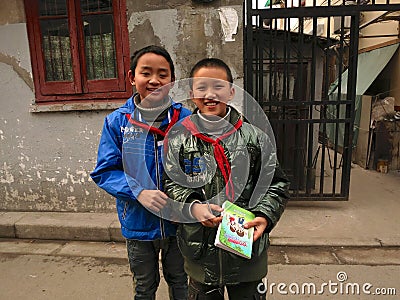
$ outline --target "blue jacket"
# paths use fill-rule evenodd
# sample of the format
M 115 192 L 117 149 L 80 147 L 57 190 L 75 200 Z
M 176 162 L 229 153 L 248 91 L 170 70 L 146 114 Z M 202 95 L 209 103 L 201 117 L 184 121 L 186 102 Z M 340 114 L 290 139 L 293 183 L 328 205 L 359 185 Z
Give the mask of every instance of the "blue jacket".
M 132 125 L 129 121 L 129 115 L 134 119 L 141 121 L 133 101 L 134 94 L 125 104 L 107 116 L 105 120 L 99 145 L 97 165 L 90 176 L 98 186 L 116 198 L 117 211 L 121 226 L 122 235 L 127 239 L 146 240 L 154 240 L 164 238 L 176 234 L 176 225 L 163 219 L 144 208 L 137 198 L 141 191 L 145 189 L 162 189 L 161 182 L 163 167 L 161 159 L 163 148 L 162 141 L 157 140 L 157 135 L 150 133 L 138 126 Z M 192 113 L 180 104 L 173 103 L 166 118 L 162 122 L 160 128 L 166 127 L 174 110 L 178 110 L 180 120 Z

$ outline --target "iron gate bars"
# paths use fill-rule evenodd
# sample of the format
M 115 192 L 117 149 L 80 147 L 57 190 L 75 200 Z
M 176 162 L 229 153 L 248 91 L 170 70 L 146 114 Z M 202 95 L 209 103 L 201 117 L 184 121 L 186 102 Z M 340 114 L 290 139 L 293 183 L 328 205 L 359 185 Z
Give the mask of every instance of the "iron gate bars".
M 252 0 L 245 2 L 244 17 L 245 22 L 244 43 L 245 88 L 259 103 L 268 117 L 275 133 L 279 160 L 292 183 L 291 188 L 292 200 L 348 200 L 349 192 L 354 123 L 356 114 L 355 100 L 356 96 L 357 65 L 360 22 L 360 13 L 366 11 L 380 11 L 391 12 L 400 10 L 400 4 L 393 4 L 388 1 L 378 3 L 378 1 L 303 1 L 299 0 L 269 1 Z M 345 69 L 348 76 L 343 76 Z

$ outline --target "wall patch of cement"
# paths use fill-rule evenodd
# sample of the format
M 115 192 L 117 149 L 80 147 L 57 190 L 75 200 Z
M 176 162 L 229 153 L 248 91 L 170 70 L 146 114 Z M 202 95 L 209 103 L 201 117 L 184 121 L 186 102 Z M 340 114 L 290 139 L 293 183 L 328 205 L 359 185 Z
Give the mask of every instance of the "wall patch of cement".
M 16 24 L 9 24 L 0 26 L 0 40 L 4 42 L 0 42 L 0 53 L 4 56 L 13 57 L 17 63 L 19 67 L 25 70 L 29 73 L 32 79 L 32 72 L 29 51 L 29 46 L 26 28 L 26 23 L 18 23 Z
M 237 34 L 238 26 L 238 15 L 235 9 L 231 7 L 222 7 L 218 9 L 218 10 L 220 18 L 222 30 L 223 30 L 224 38 L 224 42 L 231 42 L 236 40 L 232 36 Z
M 128 21 L 128 29 L 129 33 L 132 33 L 136 27 L 139 27 L 147 22 L 151 25 L 151 31 L 147 30 L 139 30 L 143 33 L 149 34 L 150 32 L 154 32 L 154 37 L 162 43 L 162 44 L 170 54 L 174 62 L 177 58 L 175 54 L 178 43 L 177 35 L 178 37 L 176 19 L 177 21 L 178 14 L 176 9 L 164 9 L 162 10 L 156 10 L 137 13 L 132 13 Z M 176 77 L 180 79 L 180 71 L 176 69 Z

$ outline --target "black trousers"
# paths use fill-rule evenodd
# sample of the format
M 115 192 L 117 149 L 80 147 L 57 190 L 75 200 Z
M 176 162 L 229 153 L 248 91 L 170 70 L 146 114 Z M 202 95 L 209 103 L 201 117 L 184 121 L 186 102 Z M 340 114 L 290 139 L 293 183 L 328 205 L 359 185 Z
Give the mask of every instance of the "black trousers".
M 263 292 L 263 286 L 261 289 L 258 286 L 263 283 L 261 281 L 249 282 L 243 282 L 238 284 L 232 285 L 226 285 L 227 292 L 230 300 L 244 300 L 248 299 L 255 300 L 266 300 L 266 294 L 264 293 L 259 293 L 259 288 L 262 292 Z M 188 293 L 188 300 L 224 300 L 224 286 L 218 286 L 206 285 L 192 279 L 191 278 L 189 282 Z
M 135 285 L 134 300 L 149 300 L 156 299 L 156 292 L 160 282 L 159 265 L 159 255 L 161 251 L 162 272 L 169 288 L 169 299 L 174 300 L 187 300 L 187 277 L 183 267 L 183 259 L 177 245 L 176 237 L 169 237 L 165 239 L 152 241 L 127 240 L 127 248 L 130 267 Z

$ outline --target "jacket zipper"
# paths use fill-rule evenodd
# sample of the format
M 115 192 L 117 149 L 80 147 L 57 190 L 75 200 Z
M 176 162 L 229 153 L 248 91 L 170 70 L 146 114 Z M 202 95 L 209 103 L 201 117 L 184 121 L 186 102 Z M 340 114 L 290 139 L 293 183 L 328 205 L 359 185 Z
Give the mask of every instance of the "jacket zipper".
M 223 264 L 222 260 L 223 256 L 222 253 L 222 249 L 219 249 L 219 259 L 220 275 L 220 283 L 221 287 L 223 283 Z M 218 205 L 220 202 L 219 197 L 218 195 Z M 217 186 L 219 186 L 218 181 L 217 182 Z M 219 193 L 217 194 L 219 195 Z
M 160 191 L 161 184 L 160 183 L 160 175 L 159 164 L 158 151 L 158 147 L 157 134 L 153 134 L 154 140 L 155 158 L 156 173 L 157 187 Z M 160 211 L 160 216 L 159 221 L 160 219 L 160 224 L 161 238 L 164 239 L 165 239 L 165 231 L 164 224 L 162 216 L 162 214 Z
M 219 261 L 220 273 L 219 285 L 222 286 L 223 284 L 223 269 L 222 256 L 223 258 L 222 252 L 223 250 L 222 249 L 218 249 L 219 253 L 218 252 L 219 257 Z
M 218 249 L 219 261 L 220 274 L 219 283 L 221 287 L 223 284 L 223 266 L 222 257 L 223 259 L 222 249 Z M 218 180 L 216 181 L 217 197 L 218 205 L 221 205 L 220 200 L 220 193 L 219 186 L 219 182 Z
M 128 204 L 129 206 L 128 202 L 125 202 L 122 216 L 122 219 L 125 220 L 127 212 Z

